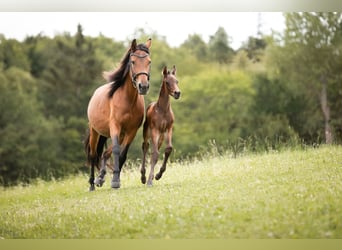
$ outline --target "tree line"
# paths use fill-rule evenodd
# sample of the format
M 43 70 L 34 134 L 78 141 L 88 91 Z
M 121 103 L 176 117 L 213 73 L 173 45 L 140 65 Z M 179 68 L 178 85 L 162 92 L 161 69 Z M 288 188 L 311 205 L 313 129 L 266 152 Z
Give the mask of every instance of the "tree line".
M 284 33 L 252 36 L 237 50 L 231 49 L 229 33 L 220 26 L 206 44 L 200 34 L 192 34 L 177 48 L 170 47 L 165 39 L 157 33 L 148 34 L 141 28 L 135 31 L 136 38 L 142 42 L 151 36 L 153 40 L 152 51 L 151 88 L 145 99 L 146 105 L 157 99 L 161 82 L 161 71 L 164 66 L 176 65 L 182 96 L 180 100 L 171 101 L 176 118 L 174 129 L 174 150 L 172 161 L 200 154 L 213 148 L 219 150 L 232 149 L 235 153 L 239 150 L 261 151 L 275 149 L 281 145 L 307 145 L 342 142 L 342 18 L 340 13 L 285 13 L 286 27 Z M 87 127 L 87 104 L 94 90 L 105 81 L 101 77 L 102 71 L 114 69 L 126 50 L 130 41 L 120 41 L 100 35 L 96 37 L 83 36 L 82 25 L 75 26 L 75 34 L 63 33 L 50 38 L 40 34 L 28 37 L 22 42 L 0 35 L 0 185 L 5 186 L 30 182 L 33 178 L 53 179 L 88 170 L 85 166 L 85 156 L 82 143 Z M 128 154 L 130 160 L 140 159 L 142 137 L 140 129 Z

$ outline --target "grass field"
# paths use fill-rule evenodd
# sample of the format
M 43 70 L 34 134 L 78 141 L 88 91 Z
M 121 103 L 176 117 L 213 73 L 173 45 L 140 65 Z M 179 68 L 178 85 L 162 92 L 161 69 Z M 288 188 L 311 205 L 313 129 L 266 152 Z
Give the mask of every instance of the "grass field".
M 154 186 L 149 188 L 140 184 L 140 176 L 138 168 L 124 171 L 121 176 L 121 189 L 113 191 L 110 187 L 110 175 L 103 186 L 94 192 L 88 192 L 87 176 L 81 175 L 61 181 L 47 182 L 40 181 L 28 187 L 16 187 L 0 190 L 0 238 L 7 238 L 126 238 L 269 238 L 342 238 L 342 146 L 324 146 L 315 149 L 297 150 L 288 150 L 263 154 L 242 156 L 235 159 L 228 156 L 211 156 L 206 159 L 189 162 L 170 164 L 162 180 L 154 182 Z

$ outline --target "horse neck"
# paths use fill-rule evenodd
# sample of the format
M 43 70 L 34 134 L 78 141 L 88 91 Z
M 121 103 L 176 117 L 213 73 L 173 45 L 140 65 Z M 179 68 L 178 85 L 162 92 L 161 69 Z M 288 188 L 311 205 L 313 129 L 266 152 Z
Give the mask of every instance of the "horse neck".
M 127 101 L 128 99 L 130 103 L 135 104 L 137 100 L 139 95 L 137 90 L 138 89 L 134 88 L 132 80 L 129 74 L 126 75 L 124 86 L 123 84 L 124 91 L 126 94 Z
M 157 103 L 157 107 L 158 105 L 159 109 L 165 112 L 167 112 L 170 108 L 170 99 L 165 80 L 164 82 L 163 80 L 162 85 L 160 91 L 159 97 Z

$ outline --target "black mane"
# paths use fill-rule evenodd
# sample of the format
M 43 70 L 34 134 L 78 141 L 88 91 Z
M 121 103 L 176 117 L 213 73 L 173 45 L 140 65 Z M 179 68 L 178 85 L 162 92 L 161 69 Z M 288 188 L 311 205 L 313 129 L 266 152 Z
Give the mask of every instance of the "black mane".
M 108 93 L 108 97 L 112 97 L 116 90 L 124 84 L 126 75 L 129 71 L 130 65 L 129 63 L 130 59 L 130 54 L 135 51 L 131 51 L 131 49 L 129 49 L 124 56 L 121 61 L 119 67 L 115 70 L 109 72 L 105 72 L 104 71 L 103 76 L 108 83 L 112 82 L 110 87 L 110 91 Z M 149 54 L 150 54 L 149 50 L 146 46 L 145 44 L 140 44 L 136 46 L 136 50 L 141 50 Z

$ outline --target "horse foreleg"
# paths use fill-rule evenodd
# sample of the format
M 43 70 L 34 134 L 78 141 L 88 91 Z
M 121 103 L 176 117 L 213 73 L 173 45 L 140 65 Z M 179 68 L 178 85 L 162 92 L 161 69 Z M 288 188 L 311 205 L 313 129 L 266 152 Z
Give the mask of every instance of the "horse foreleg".
M 122 152 L 120 153 L 119 162 L 119 167 L 121 173 L 121 170 L 127 158 L 127 154 L 130 146 L 130 144 L 126 144 L 128 145 L 124 146 L 124 148 Z
M 166 169 L 166 165 L 169 157 L 173 149 L 172 144 L 172 140 L 171 142 L 172 136 L 172 128 L 171 128 L 168 133 L 166 139 L 166 145 L 167 143 L 165 150 L 163 163 L 161 168 L 160 169 L 159 173 L 155 176 L 155 179 L 158 180 L 161 178 Z
M 111 183 L 111 187 L 114 188 L 120 188 L 120 154 L 121 148 L 119 143 L 118 136 L 113 136 L 112 140 L 113 144 L 112 151 L 114 157 L 113 176 Z
M 152 133 L 152 150 L 151 163 L 151 167 L 149 177 L 147 183 L 148 186 L 152 186 L 153 185 L 154 173 L 154 169 L 156 164 L 158 160 L 159 155 L 158 144 L 159 136 L 158 134 L 154 135 Z
M 141 169 L 140 168 L 141 176 L 141 180 L 142 184 L 145 184 L 146 182 L 146 169 L 145 165 L 146 161 L 146 155 L 149 147 L 149 143 L 146 141 L 145 140 L 142 144 L 142 147 L 143 155 Z

